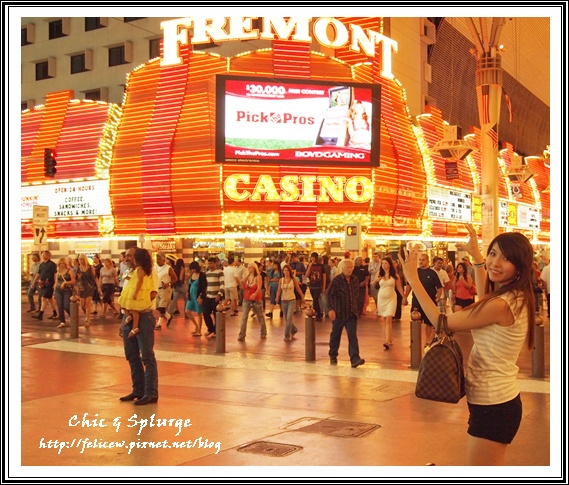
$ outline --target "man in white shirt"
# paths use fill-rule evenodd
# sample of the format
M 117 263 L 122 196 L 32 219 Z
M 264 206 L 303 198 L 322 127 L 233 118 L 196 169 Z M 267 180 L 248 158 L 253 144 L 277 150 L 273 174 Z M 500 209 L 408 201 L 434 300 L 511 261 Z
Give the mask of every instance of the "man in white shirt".
M 235 261 L 233 257 L 228 257 L 227 264 L 223 269 L 225 284 L 225 295 L 226 299 L 230 300 L 230 312 L 229 316 L 235 316 L 239 313 L 237 309 L 238 303 L 238 289 L 240 281 L 238 275 L 239 270 L 235 265 Z
M 443 293 L 441 297 L 444 303 L 444 308 L 446 308 L 446 295 L 444 292 L 446 286 L 450 281 L 448 274 L 443 268 L 444 260 L 440 257 L 435 257 L 433 260 L 433 269 L 437 274 L 443 287 Z
M 171 265 L 166 262 L 166 256 L 162 253 L 157 253 L 156 258 L 156 263 L 154 267 L 160 282 L 159 284 L 156 307 L 159 312 L 159 317 L 156 324 L 155 329 L 161 329 L 161 324 L 163 319 L 168 327 L 172 318 L 172 316 L 166 310 L 172 298 L 172 285 L 177 282 L 178 279 Z
M 236 271 L 236 275 L 238 279 L 238 305 L 242 305 L 243 299 L 243 290 L 240 285 L 243 280 L 247 277 L 247 269 L 240 258 L 236 258 L 235 263 Z
M 36 308 L 34 300 L 34 295 L 37 290 L 37 286 L 31 283 L 35 280 L 35 275 L 39 272 L 39 268 L 41 259 L 39 253 L 32 253 L 32 259 L 33 263 L 30 267 L 29 276 L 30 286 L 28 292 L 28 299 L 30 307 L 27 313 L 31 313 L 36 311 Z M 41 309 L 41 298 L 38 302 L 38 305 Z
M 379 289 L 376 289 L 372 283 L 376 277 L 381 267 L 381 255 L 379 251 L 373 253 L 373 257 L 369 264 L 368 269 L 370 274 L 369 287 L 369 294 L 374 300 L 374 302 L 377 306 L 377 297 Z

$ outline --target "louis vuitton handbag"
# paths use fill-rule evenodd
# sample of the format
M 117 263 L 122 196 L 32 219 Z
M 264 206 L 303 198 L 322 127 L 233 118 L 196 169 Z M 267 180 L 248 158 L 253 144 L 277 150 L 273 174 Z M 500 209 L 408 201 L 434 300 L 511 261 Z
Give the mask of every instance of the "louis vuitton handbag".
M 465 382 L 462 352 L 459 346 L 448 329 L 446 314 L 440 314 L 435 335 L 419 366 L 415 394 L 419 398 L 441 402 L 456 403 L 465 395 Z

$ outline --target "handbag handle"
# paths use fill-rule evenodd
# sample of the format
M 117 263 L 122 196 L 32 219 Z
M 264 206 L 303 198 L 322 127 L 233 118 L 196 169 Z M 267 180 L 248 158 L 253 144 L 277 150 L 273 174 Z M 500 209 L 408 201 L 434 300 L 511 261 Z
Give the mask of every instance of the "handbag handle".
M 436 333 L 438 334 L 443 333 L 448 336 L 452 338 L 452 333 L 449 331 L 448 326 L 447 315 L 442 313 L 441 313 L 438 320 L 436 329 Z

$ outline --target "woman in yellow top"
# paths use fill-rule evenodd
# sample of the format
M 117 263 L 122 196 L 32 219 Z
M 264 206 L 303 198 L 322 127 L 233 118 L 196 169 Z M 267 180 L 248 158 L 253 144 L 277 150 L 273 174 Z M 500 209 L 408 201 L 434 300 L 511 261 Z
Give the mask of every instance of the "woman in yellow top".
M 127 279 L 133 279 L 136 284 L 126 285 L 119 297 L 119 303 L 124 310 L 127 317 L 126 323 L 132 321 L 133 327 L 128 336 L 130 338 L 134 338 L 139 331 L 139 313 L 150 310 L 152 307 L 151 292 L 155 290 L 151 276 L 152 270 L 152 261 L 149 252 L 145 249 L 140 248 L 135 250 L 134 259 L 136 266 L 134 270 L 128 274 Z

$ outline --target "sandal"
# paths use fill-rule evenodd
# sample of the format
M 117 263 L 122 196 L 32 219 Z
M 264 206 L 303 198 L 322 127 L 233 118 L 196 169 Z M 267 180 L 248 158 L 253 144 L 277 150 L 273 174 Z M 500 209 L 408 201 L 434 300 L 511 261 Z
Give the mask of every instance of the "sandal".
M 90 321 L 85 321 L 84 326 L 86 328 L 88 328 L 90 325 Z
M 139 328 L 135 328 L 130 331 L 128 335 L 128 338 L 134 338 L 139 332 Z
M 192 336 L 197 337 L 201 337 L 201 333 L 194 332 L 193 334 L 192 332 Z

